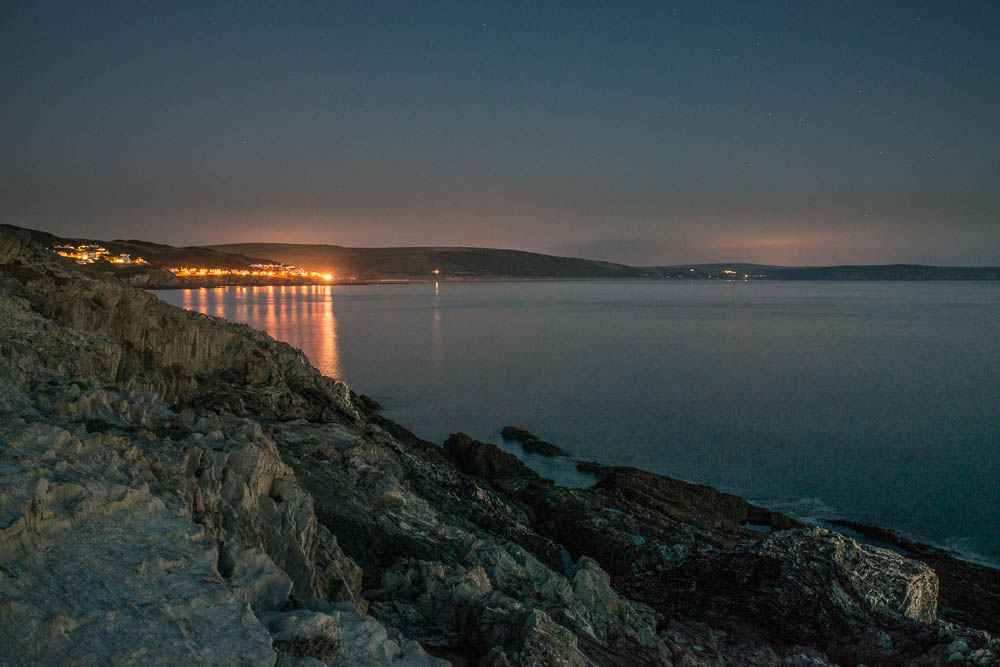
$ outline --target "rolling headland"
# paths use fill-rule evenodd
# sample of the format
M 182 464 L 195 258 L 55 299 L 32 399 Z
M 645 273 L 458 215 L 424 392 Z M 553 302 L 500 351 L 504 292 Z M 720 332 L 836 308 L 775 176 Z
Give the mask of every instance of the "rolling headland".
M 908 264 L 811 267 L 790 267 L 737 263 L 640 267 L 594 260 L 503 249 L 460 247 L 422 247 L 356 248 L 317 244 L 249 243 L 178 247 L 138 240 L 103 241 L 83 238 L 66 238 L 39 231 L 0 225 L 11 232 L 21 231 L 43 246 L 97 244 L 114 254 L 124 254 L 145 260 L 142 265 L 94 262 L 85 267 L 90 274 L 123 277 L 136 287 L 159 289 L 245 285 L 339 284 L 396 281 L 471 280 L 569 280 L 573 279 L 686 280 L 1000 280 L 1000 267 L 951 267 Z M 319 275 L 245 275 L 254 265 L 290 265 Z M 185 273 L 175 271 L 182 266 L 196 271 Z

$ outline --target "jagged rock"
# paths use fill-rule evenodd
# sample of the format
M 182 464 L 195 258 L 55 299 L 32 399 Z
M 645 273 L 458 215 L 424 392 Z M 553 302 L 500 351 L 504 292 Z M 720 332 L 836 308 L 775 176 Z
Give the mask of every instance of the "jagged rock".
M 388 630 L 374 619 L 361 613 L 350 602 L 335 605 L 315 600 L 299 608 L 267 615 L 265 620 L 274 638 L 275 647 L 278 652 L 278 665 L 301 665 L 313 660 L 332 665 L 367 665 L 373 667 L 447 667 L 447 662 L 428 655 L 417 643 Z
M 712 606 L 678 605 L 675 600 L 692 598 L 685 586 L 692 586 L 694 571 L 679 567 L 706 554 L 718 554 L 721 559 L 734 550 L 759 542 L 760 533 L 741 528 L 745 522 L 768 523 L 777 531 L 799 528 L 801 523 L 704 486 L 690 484 L 630 468 L 596 467 L 599 482 L 589 489 L 565 489 L 521 473 L 506 477 L 486 467 L 491 486 L 527 507 L 535 530 L 566 546 L 573 555 L 591 555 L 609 572 L 615 588 L 634 600 L 642 601 L 671 618 L 705 618 L 714 623 L 726 623 L 722 616 L 711 614 Z M 861 634 L 845 635 L 833 627 L 806 636 L 844 639 L 848 646 L 829 644 L 847 665 L 863 656 L 880 659 L 903 656 L 916 662 L 940 650 L 940 642 L 918 644 L 899 642 L 893 649 L 865 651 Z M 817 657 L 796 647 L 796 636 L 763 634 L 756 636 L 769 638 L 769 647 L 782 663 L 795 664 L 798 655 L 811 662 Z M 485 468 L 465 464 L 461 456 L 493 446 L 461 438 L 449 449 L 461 468 L 474 472 Z M 733 655 L 761 654 L 759 644 L 725 641 L 713 654 L 728 662 Z M 867 632 L 883 632 L 868 614 L 853 616 L 852 626 Z M 703 650 L 685 653 L 679 645 L 673 657 L 698 665 Z M 845 566 L 856 574 L 881 567 L 863 559 Z M 873 580 L 873 591 L 892 599 L 890 582 Z M 817 566 L 836 556 L 829 552 L 817 556 Z M 927 596 L 916 595 L 917 607 L 926 610 Z M 712 567 L 705 567 L 705 578 L 712 581 Z M 755 591 L 753 599 L 766 598 L 765 591 Z M 901 632 L 904 637 L 919 631 L 913 627 Z M 660 580 L 670 582 L 669 591 L 659 585 Z M 703 647 L 697 640 L 690 645 Z M 759 664 L 772 664 L 766 658 Z M 771 535 L 776 540 L 782 531 Z M 882 583 L 890 587 L 880 591 Z M 791 552 L 781 558 L 792 558 Z
M 438 562 L 416 561 L 400 563 L 383 574 L 380 588 L 372 594 L 372 611 L 400 627 L 409 628 L 425 641 L 446 645 L 476 644 L 479 651 L 488 654 L 492 646 L 502 646 L 507 657 L 523 654 L 526 636 L 523 630 L 526 616 L 543 611 L 548 622 L 559 625 L 559 632 L 551 635 L 561 638 L 567 634 L 588 641 L 590 650 L 600 646 L 604 655 L 630 656 L 653 663 L 665 660 L 668 652 L 654 631 L 658 616 L 649 609 L 624 599 L 610 585 L 608 575 L 591 559 L 583 559 L 569 579 L 553 572 L 523 550 L 504 546 L 494 541 L 480 540 L 470 544 L 464 558 L 468 566 L 457 567 Z M 542 641 L 541 636 L 535 636 L 535 643 Z
M 50 266 L 43 261 L 22 266 L 5 288 L 12 291 L 19 282 L 43 316 L 64 327 L 105 335 L 113 342 L 94 377 L 106 378 L 125 388 L 140 387 L 158 392 L 167 402 L 191 402 L 204 407 L 221 406 L 227 411 L 258 416 L 294 415 L 314 419 L 361 418 L 345 384 L 320 375 L 299 351 L 245 325 L 232 325 L 219 319 L 166 306 L 152 294 L 113 281 L 74 276 L 68 267 Z M 23 249 L 8 248 L 9 258 L 25 254 Z
M 5 664 L 130 664 L 231 663 L 270 665 L 274 659 L 268 634 L 237 591 L 228 586 L 216 569 L 217 552 L 200 527 L 178 515 L 144 488 L 126 486 L 127 476 L 113 470 L 123 462 L 102 447 L 102 435 L 71 433 L 60 427 L 28 422 L 7 414 L 2 426 L 4 483 L 0 498 L 0 660 Z
M 165 269 L 158 269 L 154 268 L 142 273 L 129 276 L 127 280 L 129 284 L 135 287 L 146 289 L 162 289 L 179 288 L 184 286 L 184 281 L 173 273 Z
M 732 550 L 708 550 L 692 556 L 676 568 L 645 578 L 645 598 L 661 600 L 657 607 L 665 612 L 697 617 L 718 625 L 747 627 L 776 641 L 824 645 L 843 642 L 864 649 L 862 634 L 895 629 L 910 619 L 927 623 L 935 621 L 937 601 L 937 578 L 933 571 L 917 561 L 908 560 L 891 551 L 861 545 L 840 534 L 818 528 L 778 532 L 758 542 L 745 543 Z M 860 654 L 853 657 L 861 661 L 872 656 Z M 881 653 L 877 642 L 867 644 Z
M 379 402 L 364 394 L 356 395 L 357 401 L 366 413 L 373 413 L 382 410 L 382 406 Z M 355 396 L 352 391 L 352 398 Z
M 464 433 L 451 434 L 444 444 L 444 448 L 448 455 L 463 472 L 486 479 L 510 477 L 525 477 L 538 478 L 537 474 L 525 466 L 516 456 L 502 451 L 499 447 L 474 440 Z
M 915 542 L 897 532 L 870 525 L 847 521 L 831 521 L 833 525 L 840 526 L 900 550 L 906 557 L 921 561 L 933 569 L 939 578 L 939 615 L 959 625 L 965 625 L 989 632 L 995 636 L 1000 636 L 1000 570 L 963 560 L 956 553 L 940 548 Z
M 567 453 L 557 446 L 546 441 L 534 439 L 530 439 L 522 442 L 522 449 L 528 452 L 537 453 L 541 455 L 550 457 L 561 456 L 567 456 Z
M 315 518 L 311 496 L 298 487 L 293 472 L 281 460 L 273 444 L 258 431 L 249 443 L 231 443 L 229 447 L 208 449 L 191 448 L 184 468 L 189 482 L 193 516 L 214 539 L 261 547 L 276 563 L 293 577 L 295 594 L 301 598 L 319 597 L 332 600 L 347 600 L 364 607 L 364 600 L 360 597 L 361 569 L 340 551 L 335 538 Z
M 271 635 L 258 618 L 290 604 L 293 581 L 300 596 L 314 593 L 357 600 L 360 607 L 360 570 L 337 547 L 334 538 L 315 520 L 310 497 L 301 490 L 259 423 L 246 417 L 245 404 L 233 403 L 233 410 L 171 409 L 159 393 L 180 377 L 195 377 L 203 370 L 192 366 L 168 370 L 155 351 L 124 341 L 120 321 L 107 328 L 99 318 L 72 329 L 51 317 L 58 308 L 76 313 L 60 289 L 70 280 L 62 267 L 10 263 L 37 260 L 39 255 L 0 232 L 0 265 L 0 366 L 0 469 L 4 477 L 0 502 L 0 663 L 171 664 L 274 664 Z M 379 642 L 389 631 L 353 606 L 347 645 L 339 654 L 362 656 L 372 664 L 437 664 L 416 645 L 398 635 Z M 120 319 L 136 321 L 175 310 L 155 300 L 126 297 L 129 289 L 107 282 L 94 290 L 118 302 L 150 306 Z M 287 362 L 287 350 L 263 339 L 263 365 L 273 368 Z M 338 404 L 341 385 L 324 380 L 296 385 L 330 390 L 325 406 Z M 349 423 L 354 419 L 347 403 L 330 414 Z M 293 415 L 307 398 L 285 401 Z M 283 564 L 282 571 L 258 545 Z M 322 636 L 307 638 L 314 649 Z M 230 326 L 206 320 L 209 328 Z M 196 322 L 193 334 L 204 333 Z
M 281 609 L 288 601 L 292 591 L 292 582 L 290 577 L 282 570 L 259 548 L 230 543 L 221 548 L 218 559 L 218 568 L 220 573 L 228 582 L 247 602 L 256 615 Z
M 522 442 L 522 448 L 526 451 L 540 454 L 546 456 L 567 456 L 567 453 L 557 446 L 540 438 L 525 430 L 514 426 L 504 426 L 501 432 L 502 437 L 506 440 L 513 440 Z
M 567 489 L 542 479 L 518 460 L 495 446 L 473 440 L 463 434 L 455 434 L 445 444 L 445 449 L 462 471 L 487 479 L 491 486 L 525 507 L 533 528 L 542 535 L 566 547 L 573 557 L 589 556 L 597 560 L 611 575 L 616 588 L 633 598 L 645 584 L 639 582 L 646 572 L 672 568 L 691 554 L 705 547 L 729 549 L 743 540 L 759 537 L 759 533 L 741 527 L 752 517 L 783 528 L 803 525 L 789 517 L 757 508 L 744 500 L 705 486 L 692 484 L 631 468 L 595 467 L 598 482 L 591 489 Z
M 656 594 L 670 599 L 669 605 L 676 609 L 696 610 L 699 617 L 739 615 L 743 622 L 775 636 L 808 641 L 850 632 L 853 628 L 906 618 L 929 623 L 936 619 L 938 581 L 933 571 L 919 562 L 906 559 L 892 551 L 862 545 L 841 534 L 815 527 L 774 533 L 762 541 L 743 544 L 730 551 L 706 551 L 693 556 L 677 568 L 665 572 L 649 581 Z
M 594 663 L 580 652 L 575 635 L 556 623 L 544 612 L 536 609 L 528 613 L 521 630 L 520 650 L 515 653 L 514 663 L 523 666 L 583 667 Z

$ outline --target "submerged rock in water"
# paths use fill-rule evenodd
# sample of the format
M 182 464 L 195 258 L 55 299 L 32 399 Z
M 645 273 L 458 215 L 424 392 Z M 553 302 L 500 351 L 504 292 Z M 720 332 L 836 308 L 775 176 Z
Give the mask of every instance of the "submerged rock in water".
M 495 445 L 483 443 L 474 440 L 464 433 L 450 435 L 443 446 L 448 455 L 463 472 L 486 479 L 520 477 L 540 478 L 514 455 L 505 452 Z
M 523 429 L 512 426 L 504 426 L 501 432 L 502 437 L 506 440 L 520 441 L 524 450 L 542 455 L 551 457 L 558 456 L 568 456 L 566 452 L 557 446 L 549 442 L 543 440 L 531 433 Z

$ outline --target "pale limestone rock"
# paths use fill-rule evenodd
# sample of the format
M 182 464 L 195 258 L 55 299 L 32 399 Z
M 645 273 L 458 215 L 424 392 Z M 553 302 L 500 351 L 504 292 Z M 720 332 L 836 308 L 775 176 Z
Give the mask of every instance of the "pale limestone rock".
M 228 586 L 216 570 L 217 552 L 200 528 L 171 510 L 144 488 L 131 488 L 105 478 L 99 437 L 79 438 L 56 426 L 9 424 L 3 428 L 5 472 L 0 503 L 0 661 L 10 664 L 159 664 L 239 662 L 267 666 L 275 660 L 269 634 L 238 593 Z

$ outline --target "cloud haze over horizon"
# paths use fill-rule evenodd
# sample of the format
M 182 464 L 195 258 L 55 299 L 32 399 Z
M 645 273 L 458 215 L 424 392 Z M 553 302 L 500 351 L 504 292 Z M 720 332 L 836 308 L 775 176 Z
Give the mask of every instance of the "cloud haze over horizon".
M 865 3 L 725 2 L 601 3 L 339 3 L 325 7 L 293 2 L 271 9 L 224 3 L 5 5 L 0 11 L 0 221 L 69 236 L 136 238 L 179 245 L 263 241 L 369 246 L 448 245 L 514 248 L 644 265 L 741 261 L 771 264 L 913 263 L 1000 265 L 1000 39 L 1000 6 L 991 2 L 929 2 L 876 7 Z

